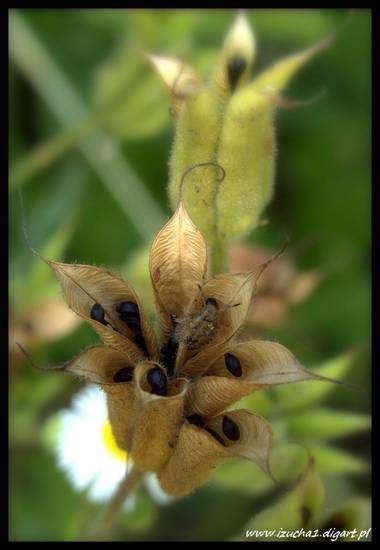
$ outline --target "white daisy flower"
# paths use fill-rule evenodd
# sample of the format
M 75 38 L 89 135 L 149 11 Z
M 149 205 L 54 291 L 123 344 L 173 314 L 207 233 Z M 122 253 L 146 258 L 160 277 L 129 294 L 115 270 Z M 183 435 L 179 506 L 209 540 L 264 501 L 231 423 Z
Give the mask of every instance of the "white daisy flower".
M 96 385 L 89 385 L 73 397 L 71 408 L 58 413 L 57 417 L 59 429 L 56 439 L 55 449 L 58 465 L 67 475 L 72 485 L 78 490 L 88 490 L 88 498 L 95 502 L 105 501 L 110 498 L 125 475 L 128 459 L 128 468 L 131 468 L 132 462 L 127 453 L 119 448 L 114 439 L 107 414 L 106 399 L 104 394 Z M 144 483 L 153 500 L 162 505 L 176 500 L 162 491 L 155 474 L 145 474 Z M 134 505 L 133 495 L 125 503 L 125 509 L 132 509 Z

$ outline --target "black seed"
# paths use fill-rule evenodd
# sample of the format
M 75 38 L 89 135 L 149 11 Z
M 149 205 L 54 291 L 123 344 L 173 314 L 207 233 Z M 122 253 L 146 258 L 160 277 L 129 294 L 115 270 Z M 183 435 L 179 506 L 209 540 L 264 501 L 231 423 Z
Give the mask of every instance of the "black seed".
M 215 438 L 218 442 L 224 446 L 225 446 L 225 444 L 222 438 L 217 432 L 210 428 L 206 428 L 206 431 Z
M 177 353 L 179 345 L 174 333 L 172 333 L 167 343 L 162 346 L 160 352 L 160 361 L 167 369 L 168 375 L 172 377 L 174 370 Z
M 94 320 L 106 325 L 109 324 L 105 320 L 104 318 L 105 312 L 103 308 L 100 304 L 96 303 L 91 307 L 90 317 Z
M 202 427 L 204 424 L 204 420 L 201 416 L 197 414 L 194 414 L 187 417 L 187 421 L 199 427 Z
M 120 317 L 123 321 L 132 318 L 140 318 L 139 311 L 137 304 L 132 302 L 122 302 L 116 306 L 116 310 L 120 315 Z
M 127 324 L 128 327 L 132 330 L 141 332 L 141 323 L 139 311 L 137 304 L 130 302 L 122 302 L 116 306 L 116 310 L 119 314 L 120 319 Z
M 247 67 L 247 63 L 245 59 L 239 56 L 236 56 L 229 61 L 227 66 L 228 78 L 231 90 L 234 91 L 240 77 L 246 68 Z
M 151 387 L 152 393 L 159 395 L 165 396 L 167 393 L 167 380 L 166 376 L 162 370 L 158 367 L 154 367 L 148 372 L 147 376 L 147 380 Z
M 206 301 L 206 305 L 208 306 L 210 305 L 214 307 L 216 308 L 214 309 L 218 309 L 218 305 L 217 301 L 213 298 L 208 298 Z
M 227 416 L 224 416 L 223 419 L 222 425 L 224 434 L 225 434 L 227 438 L 233 441 L 237 441 L 240 437 L 240 430 L 237 424 L 233 421 Z
M 116 372 L 113 377 L 113 381 L 118 383 L 119 382 L 128 382 L 132 380 L 133 376 L 133 371 L 134 371 L 133 367 L 123 367 Z
M 137 332 L 134 337 L 133 340 L 133 342 L 146 354 L 144 355 L 148 355 L 148 352 L 146 344 L 142 334 L 140 333 L 142 332 Z
M 120 319 L 124 322 L 125 322 L 130 329 L 135 332 L 141 332 L 141 327 L 140 318 L 133 318 L 125 319 Z
M 241 377 L 242 375 L 242 370 L 240 362 L 238 358 L 232 354 L 226 353 L 224 357 L 225 363 L 227 369 L 233 376 L 237 377 Z

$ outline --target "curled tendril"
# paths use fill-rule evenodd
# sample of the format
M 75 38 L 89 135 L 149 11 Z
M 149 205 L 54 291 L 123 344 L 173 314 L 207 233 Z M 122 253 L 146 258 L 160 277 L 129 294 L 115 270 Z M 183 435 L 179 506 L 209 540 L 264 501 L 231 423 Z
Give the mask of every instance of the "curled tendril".
M 180 200 L 182 199 L 183 195 L 183 188 L 185 181 L 186 178 L 194 169 L 206 166 L 213 166 L 217 168 L 220 172 L 220 176 L 217 180 L 218 183 L 220 183 L 225 179 L 226 173 L 223 167 L 217 163 L 212 161 L 207 161 L 209 162 L 198 163 L 191 165 L 183 174 L 181 178 L 180 187 Z

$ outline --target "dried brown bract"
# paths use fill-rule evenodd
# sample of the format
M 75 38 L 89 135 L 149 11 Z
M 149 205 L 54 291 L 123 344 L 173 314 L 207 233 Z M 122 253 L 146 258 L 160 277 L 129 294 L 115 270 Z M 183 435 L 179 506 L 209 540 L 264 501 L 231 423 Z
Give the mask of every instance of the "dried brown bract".
M 85 350 L 61 370 L 100 385 L 106 394 L 110 421 L 115 439 L 120 448 L 128 451 L 137 467 L 156 472 L 163 488 L 167 493 L 178 496 L 186 495 L 206 480 L 215 466 L 227 458 L 238 456 L 251 460 L 270 474 L 269 457 L 272 440 L 272 430 L 264 418 L 245 410 L 224 411 L 236 401 L 255 390 L 273 385 L 320 378 L 302 367 L 295 357 L 280 344 L 264 341 L 239 341 L 238 332 L 245 321 L 256 289 L 257 280 L 267 262 L 248 272 L 219 274 L 208 278 L 208 260 L 206 244 L 200 232 L 191 220 L 181 199 L 173 216 L 158 233 L 151 247 L 149 268 L 157 307 L 157 335 L 152 329 L 137 295 L 127 283 L 105 270 L 93 266 L 46 261 L 56 274 L 69 307 L 97 331 L 104 343 Z

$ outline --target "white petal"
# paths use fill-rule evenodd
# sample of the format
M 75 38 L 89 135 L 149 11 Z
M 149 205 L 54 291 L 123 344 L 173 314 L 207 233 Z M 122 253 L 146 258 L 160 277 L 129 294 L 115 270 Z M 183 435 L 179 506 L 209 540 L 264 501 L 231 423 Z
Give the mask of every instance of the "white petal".
M 76 395 L 73 400 L 71 409 L 63 411 L 59 414 L 61 427 L 56 450 L 58 464 L 65 471 L 73 486 L 79 490 L 88 489 L 89 498 L 95 501 L 103 501 L 108 499 L 114 492 L 120 482 L 124 478 L 127 466 L 125 461 L 119 459 L 111 453 L 105 444 L 103 435 L 104 425 L 108 421 L 105 394 L 96 386 L 90 385 Z M 134 498 L 126 500 L 125 508 L 129 509 L 134 506 Z

